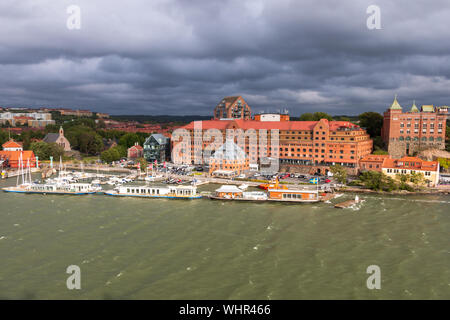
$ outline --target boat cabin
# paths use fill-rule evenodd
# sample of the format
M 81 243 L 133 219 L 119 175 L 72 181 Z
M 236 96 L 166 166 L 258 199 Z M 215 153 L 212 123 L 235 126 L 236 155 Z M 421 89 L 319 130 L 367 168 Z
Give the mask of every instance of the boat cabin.
M 284 189 L 269 189 L 269 200 L 292 201 L 306 202 L 311 201 L 319 201 L 319 194 L 317 190 L 304 190 Z
M 229 199 L 238 198 L 242 198 L 243 196 L 243 191 L 237 187 L 233 185 L 222 185 L 219 189 L 215 190 L 215 196 L 221 198 Z
M 123 186 L 119 188 L 119 194 L 125 194 L 155 196 L 181 196 L 179 197 L 193 196 L 197 195 L 197 191 L 196 187 L 192 186 L 173 186 L 169 187 L 135 186 Z

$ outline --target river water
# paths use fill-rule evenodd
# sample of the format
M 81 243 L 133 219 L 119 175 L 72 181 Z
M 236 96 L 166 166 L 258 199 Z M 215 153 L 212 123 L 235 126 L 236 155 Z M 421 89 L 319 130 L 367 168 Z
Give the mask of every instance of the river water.
M 334 209 L 332 203 L 349 199 L 355 195 L 345 194 L 329 203 L 303 204 L 223 202 L 205 199 L 197 200 L 180 200 L 117 198 L 98 195 L 81 196 L 29 195 L 0 192 L 0 298 L 7 299 L 450 299 L 450 196 L 392 196 L 362 195 L 363 202 L 350 209 Z M 68 290 L 66 285 L 68 265 L 79 265 L 81 272 L 81 290 Z M 381 290 L 369 290 L 366 285 L 368 265 L 378 265 L 381 270 Z M 15 184 L 14 179 L 0 182 L 0 187 Z M 205 186 L 203 190 L 212 190 L 215 186 Z

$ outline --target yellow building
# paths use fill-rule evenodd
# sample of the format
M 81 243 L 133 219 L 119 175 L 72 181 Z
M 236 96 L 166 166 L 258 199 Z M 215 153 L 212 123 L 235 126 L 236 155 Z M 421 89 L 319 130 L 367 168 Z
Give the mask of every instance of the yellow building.
M 386 158 L 382 166 L 382 172 L 391 177 L 396 179 L 398 174 L 399 175 L 403 174 L 422 173 L 426 182 L 428 179 L 428 186 L 436 186 L 439 181 L 439 161 L 425 161 L 419 158 L 415 157 L 404 157 L 399 159 Z

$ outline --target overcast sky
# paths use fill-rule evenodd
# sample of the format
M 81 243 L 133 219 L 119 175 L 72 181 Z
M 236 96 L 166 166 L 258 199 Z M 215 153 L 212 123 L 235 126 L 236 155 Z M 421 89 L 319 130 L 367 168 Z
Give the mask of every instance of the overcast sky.
M 287 108 L 294 117 L 304 112 L 321 111 L 336 115 L 343 114 L 354 115 L 366 111 L 384 111 L 392 102 L 394 94 L 398 94 L 400 105 L 409 108 L 415 98 L 417 104 L 450 105 L 450 0 L 395 1 L 337 0 L 260 1 L 226 0 L 122 0 L 0 0 L 0 106 L 43 106 L 81 108 L 114 114 L 188 114 L 211 115 L 214 107 L 224 96 L 242 95 L 254 112 Z M 381 29 L 368 30 L 366 8 L 374 4 L 381 8 Z M 71 30 L 67 27 L 68 5 L 78 5 L 81 10 L 81 29 Z

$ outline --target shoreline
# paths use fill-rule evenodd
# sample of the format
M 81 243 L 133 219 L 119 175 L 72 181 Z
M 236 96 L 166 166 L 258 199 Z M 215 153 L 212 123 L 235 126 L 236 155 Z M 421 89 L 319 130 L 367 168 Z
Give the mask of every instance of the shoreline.
M 368 189 L 364 189 L 347 187 L 345 188 L 340 188 L 335 190 L 335 192 L 359 193 L 373 194 L 392 195 L 446 195 L 450 194 L 450 189 L 446 190 L 439 190 L 433 189 L 429 190 L 417 191 L 412 192 L 404 190 L 398 191 L 379 191 Z

